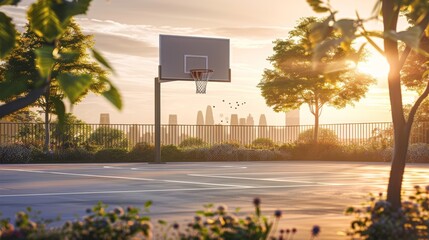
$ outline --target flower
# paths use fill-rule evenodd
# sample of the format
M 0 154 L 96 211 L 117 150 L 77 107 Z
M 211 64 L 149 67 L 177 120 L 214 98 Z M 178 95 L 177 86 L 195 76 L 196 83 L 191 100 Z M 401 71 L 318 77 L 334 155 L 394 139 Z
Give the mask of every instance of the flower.
M 276 210 L 274 213 L 274 214 L 276 218 L 280 218 L 282 215 L 282 214 L 281 210 Z
M 174 229 L 178 229 L 179 228 L 179 224 L 178 223 L 174 223 L 173 226 Z
M 312 236 L 318 236 L 318 235 L 320 232 L 320 226 L 316 225 L 314 225 L 311 232 L 312 234 Z
M 254 198 L 253 203 L 254 205 L 258 207 L 259 206 L 261 202 L 259 198 Z

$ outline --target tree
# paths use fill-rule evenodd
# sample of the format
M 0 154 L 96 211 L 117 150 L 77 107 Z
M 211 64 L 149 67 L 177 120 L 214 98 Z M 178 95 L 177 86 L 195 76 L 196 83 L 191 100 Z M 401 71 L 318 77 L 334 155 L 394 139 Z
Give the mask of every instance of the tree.
M 317 143 L 319 127 L 319 118 L 325 105 L 332 106 L 338 108 L 343 108 L 348 104 L 353 105 L 353 102 L 361 99 L 366 93 L 370 84 L 375 80 L 369 76 L 354 70 L 343 68 L 339 71 L 337 66 L 343 66 L 348 63 L 344 61 L 344 51 L 339 47 L 331 50 L 328 56 L 324 57 L 323 62 L 331 68 L 331 73 L 327 74 L 322 74 L 321 69 L 312 69 L 314 54 L 311 50 L 311 41 L 310 36 L 311 26 L 322 21 L 312 17 L 308 17 L 300 20 L 295 28 L 289 32 L 289 36 L 284 40 L 275 40 L 274 54 L 268 59 L 275 69 L 264 69 L 263 78 L 258 86 L 260 88 L 267 105 L 272 107 L 277 112 L 290 110 L 299 108 L 303 104 L 308 104 L 310 111 L 314 116 L 314 125 L 313 140 Z M 328 37 L 332 39 L 338 39 L 338 36 L 332 34 Z
M 75 104 L 81 101 L 87 94 L 90 91 L 98 94 L 105 91 L 105 86 L 102 81 L 107 78 L 107 73 L 97 62 L 90 58 L 86 48 L 93 46 L 92 36 L 84 35 L 81 31 L 79 26 L 75 21 L 71 20 L 63 33 L 56 42 L 58 49 L 57 55 L 61 55 L 69 53 L 73 51 L 73 55 L 69 58 L 59 58 L 53 65 L 51 71 L 51 78 L 48 90 L 30 106 L 38 107 L 42 109 L 45 114 L 45 149 L 48 150 L 50 139 L 49 131 L 50 113 L 55 113 L 54 105 L 54 101 L 62 101 L 65 96 L 64 92 L 59 86 L 59 81 L 58 77 L 65 73 L 78 74 L 85 74 L 89 76 L 91 80 L 88 88 L 78 96 L 74 103 Z M 39 74 L 38 70 L 34 64 L 36 57 L 35 50 L 42 47 L 44 39 L 40 37 L 30 30 L 29 25 L 27 25 L 25 30 L 18 39 L 16 49 L 15 47 L 0 66 L 0 79 L 18 79 L 25 82 L 25 84 L 30 85 L 37 79 Z M 29 94 L 27 91 L 21 94 Z
M 314 11 L 329 14 L 328 20 L 314 27 L 312 32 L 313 40 L 313 49 L 321 57 L 326 54 L 326 49 L 335 48 L 339 46 L 346 50 L 349 48 L 354 40 L 360 37 L 364 37 L 376 50 L 385 56 L 390 67 L 388 75 L 388 86 L 392 117 L 394 137 L 394 148 L 392 157 L 391 168 L 387 192 L 387 201 L 390 202 L 394 210 L 398 210 L 401 206 L 401 195 L 402 183 L 406 162 L 406 158 L 411 130 L 415 115 L 419 107 L 423 101 L 429 94 L 429 87 L 427 78 L 427 74 L 421 75 L 418 81 L 425 85 L 420 95 L 412 106 L 408 116 L 405 115 L 402 94 L 402 79 L 401 72 L 407 59 L 412 51 L 421 54 L 427 55 L 424 49 L 420 48 L 420 39 L 425 35 L 429 25 L 429 2 L 425 0 L 412 0 L 400 1 L 386 0 L 376 1 L 373 14 L 369 19 L 361 19 L 358 15 L 357 19 L 336 19 L 335 16 L 336 11 L 327 2 L 319 0 L 306 0 Z M 383 24 L 383 31 L 368 31 L 365 27 L 365 23 L 372 19 L 381 20 Z M 404 31 L 398 31 L 397 28 L 399 16 L 402 11 L 409 19 L 409 28 Z M 343 33 L 344 37 L 337 41 L 333 41 L 327 38 L 328 34 L 333 31 L 337 31 Z M 382 49 L 371 37 L 377 37 L 383 40 L 384 46 Z M 316 58 L 314 62 L 318 65 L 321 58 Z M 401 48 L 401 44 L 405 44 L 405 48 Z
M 86 93 L 94 81 L 88 73 L 72 72 L 55 74 L 54 67 L 59 61 L 74 61 L 76 56 L 76 49 L 65 51 L 60 54 L 62 47 L 58 43 L 59 38 L 66 32 L 73 16 L 86 13 L 90 4 L 91 0 L 76 0 L 72 1 L 60 0 L 55 1 L 47 0 L 38 0 L 29 7 L 27 14 L 30 30 L 43 39 L 40 47 L 35 50 L 35 60 L 34 64 L 38 71 L 38 77 L 29 82 L 24 79 L 16 79 L 8 77 L 4 78 L 0 83 L 0 101 L 11 99 L 9 102 L 0 105 L 0 118 L 32 104 L 49 91 L 51 83 L 52 77 L 57 78 L 59 87 L 64 93 L 66 97 L 72 104 L 78 101 L 82 95 Z M 16 31 L 11 18 L 0 11 L 0 58 L 4 58 L 8 53 L 14 49 L 16 41 Z M 120 110 L 122 106 L 121 97 L 115 86 L 107 78 L 99 79 L 106 88 L 101 94 Z M 52 98 L 55 111 L 61 123 L 64 119 L 65 113 L 65 107 L 63 99 Z M 106 60 L 94 49 L 89 49 L 96 60 L 109 70 L 114 71 Z M 4 5 L 17 5 L 21 0 L 0 1 L 0 7 Z
M 71 113 L 66 113 L 64 123 L 59 125 L 57 120 L 53 126 L 52 132 L 55 142 L 56 140 L 57 147 L 66 148 L 73 147 L 77 147 L 82 145 L 86 143 L 92 131 L 91 126 L 87 124 L 83 121 L 79 119 Z
M 88 140 L 90 144 L 94 144 L 100 146 L 104 148 L 117 148 L 124 149 L 128 147 L 128 141 L 126 137 L 126 135 L 122 130 L 116 129 L 106 126 L 100 126 L 91 134 Z

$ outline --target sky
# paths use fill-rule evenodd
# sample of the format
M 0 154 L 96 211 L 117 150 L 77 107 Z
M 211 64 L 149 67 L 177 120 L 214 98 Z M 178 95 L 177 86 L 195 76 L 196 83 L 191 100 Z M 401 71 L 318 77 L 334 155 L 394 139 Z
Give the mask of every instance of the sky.
M 232 83 L 222 83 L 208 82 L 207 95 L 195 94 L 195 83 L 179 81 L 161 84 L 161 123 L 168 123 L 169 114 L 178 114 L 178 124 L 195 124 L 198 110 L 204 112 L 208 105 L 212 106 L 216 125 L 232 114 L 238 114 L 240 118 L 252 114 L 256 123 L 262 113 L 266 115 L 268 125 L 285 125 L 285 113 L 276 113 L 267 106 L 257 86 L 261 79 L 264 69 L 271 68 L 267 58 L 273 54 L 273 40 L 284 39 L 300 18 L 310 16 L 324 16 L 314 13 L 304 0 L 268 0 L 264 1 L 250 0 L 185 0 L 181 1 L 173 0 L 93 0 L 87 15 L 78 16 L 77 20 L 85 34 L 94 35 L 96 49 L 104 55 L 115 69 L 116 73 L 111 79 L 121 92 L 124 106 L 122 111 L 117 110 L 100 96 L 90 95 L 82 102 L 70 109 L 77 117 L 88 123 L 99 123 L 100 113 L 109 113 L 111 123 L 154 124 L 154 79 L 157 75 L 159 60 L 159 34 L 224 38 L 231 39 L 230 60 L 232 76 Z M 345 123 L 391 121 L 390 108 L 387 89 L 386 64 L 381 56 L 374 53 L 369 59 L 368 63 L 362 64 L 361 68 L 373 72 L 379 82 L 372 86 L 363 100 L 343 109 L 325 108 L 320 120 L 321 123 Z M 370 16 L 374 1 L 334 0 L 332 4 L 339 12 L 339 17 L 354 17 L 357 9 L 361 17 Z M 25 23 L 25 12 L 32 0 L 23 0 L 18 7 L 3 8 L 14 20 L 19 27 Z M 303 105 L 300 110 L 301 124 L 312 124 L 314 120 L 307 106 Z M 247 102 L 237 109 L 231 110 L 226 102 Z M 413 94 L 405 93 L 405 102 L 411 102 L 414 98 Z M 376 22 L 373 27 L 379 27 Z

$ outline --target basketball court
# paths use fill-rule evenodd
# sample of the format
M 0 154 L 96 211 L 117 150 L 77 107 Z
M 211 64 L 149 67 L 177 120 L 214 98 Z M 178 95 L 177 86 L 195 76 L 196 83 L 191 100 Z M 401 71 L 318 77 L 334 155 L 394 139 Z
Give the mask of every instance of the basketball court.
M 358 205 L 366 200 L 369 192 L 376 193 L 385 190 L 390 164 L 371 163 L 314 162 L 295 162 L 212 162 L 153 164 L 141 163 L 107 164 L 57 164 L 35 165 L 0 165 L 0 210 L 4 217 L 14 218 L 14 213 L 30 206 L 35 210 L 40 210 L 43 218 L 54 218 L 60 215 L 63 221 L 84 215 L 86 209 L 101 201 L 112 207 L 121 206 L 125 207 L 130 205 L 143 207 L 144 201 L 153 200 L 149 215 L 153 218 L 182 223 L 192 220 L 195 212 L 202 209 L 204 204 L 227 204 L 231 212 L 240 207 L 242 215 L 253 212 L 252 200 L 256 197 L 261 198 L 263 213 L 270 216 L 276 209 L 283 210 L 282 228 L 298 227 L 297 239 L 306 239 L 313 224 L 321 225 L 323 239 L 344 239 L 338 234 L 347 228 L 352 218 L 343 215 L 344 208 L 351 205 Z M 410 165 L 407 169 L 404 185 L 409 191 L 416 184 L 424 185 L 428 183 L 429 170 L 426 165 Z

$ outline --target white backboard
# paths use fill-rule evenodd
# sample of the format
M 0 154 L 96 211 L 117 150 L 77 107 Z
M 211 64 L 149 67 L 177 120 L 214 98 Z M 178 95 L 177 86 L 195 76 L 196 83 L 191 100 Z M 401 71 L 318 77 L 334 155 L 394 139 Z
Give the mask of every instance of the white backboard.
M 195 37 L 168 35 L 160 35 L 159 38 L 159 58 L 160 64 L 159 79 L 172 81 L 176 80 L 193 81 L 190 71 L 192 69 L 210 69 L 214 71 L 209 81 L 227 82 L 231 82 L 230 65 L 230 43 L 229 39 Z

